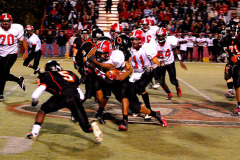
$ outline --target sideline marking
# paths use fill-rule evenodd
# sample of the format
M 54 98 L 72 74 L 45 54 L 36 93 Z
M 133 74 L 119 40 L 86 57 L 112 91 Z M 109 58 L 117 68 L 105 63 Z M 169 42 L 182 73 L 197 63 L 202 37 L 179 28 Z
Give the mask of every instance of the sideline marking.
M 199 91 L 194 87 L 187 82 L 177 77 L 177 79 L 183 82 L 184 83 L 193 90 L 199 94 L 203 97 L 210 101 L 210 102 L 214 102 L 213 103 L 216 101 L 212 100 L 212 99 L 201 92 Z

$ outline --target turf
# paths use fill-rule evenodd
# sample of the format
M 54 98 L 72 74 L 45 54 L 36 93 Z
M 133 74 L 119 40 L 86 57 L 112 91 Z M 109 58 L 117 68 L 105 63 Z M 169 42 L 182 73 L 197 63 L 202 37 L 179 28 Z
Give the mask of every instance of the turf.
M 104 135 L 104 141 L 100 144 L 96 142 L 93 135 L 85 133 L 80 129 L 78 125 L 72 123 L 67 119 L 47 117 L 46 118 L 41 130 L 39 139 L 31 145 L 17 143 L 9 148 L 29 146 L 25 151 L 18 153 L 2 153 L 3 148 L 8 146 L 8 141 L 14 137 L 21 138 L 25 136 L 31 129 L 35 116 L 21 113 L 11 112 L 7 110 L 7 106 L 26 104 L 31 104 L 31 95 L 37 86 L 35 83 L 36 75 L 32 75 L 33 70 L 22 66 L 22 59 L 19 58 L 10 72 L 17 76 L 23 75 L 26 80 L 27 91 L 23 92 L 14 82 L 7 82 L 4 94 L 6 94 L 5 102 L 0 104 L 0 160 L 11 159 L 16 160 L 21 159 L 42 159 L 46 160 L 59 159 L 69 160 L 78 159 L 128 159 L 126 160 L 135 159 L 170 159 L 174 160 L 179 159 L 199 159 L 226 159 L 236 159 L 237 153 L 239 146 L 239 128 L 231 128 L 226 126 L 220 127 L 181 126 L 169 125 L 166 129 L 157 125 L 145 124 L 129 124 L 129 129 L 126 133 L 118 131 L 118 127 L 115 123 L 109 122 L 105 125 L 100 125 Z M 183 97 L 179 98 L 176 95 L 176 90 L 170 83 L 167 76 L 167 82 L 174 95 L 172 102 L 179 102 L 196 103 L 198 102 L 216 105 L 231 111 L 236 104 L 236 100 L 230 101 L 223 96 L 227 89 L 224 79 L 224 63 L 187 63 L 188 70 L 184 71 L 177 62 L 176 64 L 177 70 L 177 76 L 183 92 Z M 151 102 L 165 102 L 166 95 L 161 89 L 153 90 L 148 89 Z M 57 59 L 64 69 L 69 69 L 74 71 L 72 60 Z M 40 98 L 40 102 L 44 102 L 51 95 L 45 92 Z M 51 59 L 41 59 L 40 67 L 44 69 L 44 64 Z M 109 100 L 116 103 L 114 96 Z M 89 101 L 94 103 L 94 98 Z M 85 86 L 80 86 L 83 90 Z M 13 90 L 14 86 L 17 89 Z

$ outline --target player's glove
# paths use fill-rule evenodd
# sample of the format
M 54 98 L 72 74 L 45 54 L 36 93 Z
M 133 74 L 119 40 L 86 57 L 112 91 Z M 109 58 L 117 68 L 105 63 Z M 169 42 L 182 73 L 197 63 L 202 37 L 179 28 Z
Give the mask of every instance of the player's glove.
M 151 72 L 152 71 L 151 67 L 147 66 L 143 66 L 144 73 L 145 72 Z
M 32 104 L 33 107 L 37 106 L 38 102 L 39 101 L 34 101 L 33 99 Z

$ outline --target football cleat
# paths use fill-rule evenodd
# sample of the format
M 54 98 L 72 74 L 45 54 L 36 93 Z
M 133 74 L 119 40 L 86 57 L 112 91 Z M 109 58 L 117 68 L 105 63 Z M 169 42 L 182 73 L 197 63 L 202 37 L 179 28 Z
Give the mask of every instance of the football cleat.
M 119 126 L 119 131 L 127 131 L 128 129 L 128 122 L 125 120 L 123 120 L 121 124 Z
M 40 68 L 38 67 L 34 72 L 34 74 L 38 74 L 37 73 L 39 74 L 40 72 Z
M 235 96 L 233 92 L 228 91 L 228 92 L 223 95 L 227 98 L 234 98 Z
M 168 93 L 168 96 L 164 99 L 168 100 L 172 100 L 170 99 L 174 96 L 173 95 L 172 93 Z
M 166 122 L 165 118 L 162 117 L 160 111 L 156 111 L 156 117 L 155 117 L 160 123 L 162 127 L 167 127 L 167 120 Z
M 79 122 L 77 120 L 73 115 L 72 113 L 71 116 L 71 120 L 70 118 L 71 122 L 75 123 Z
M 103 117 L 103 114 L 99 114 L 98 111 L 95 116 L 98 120 L 100 124 L 106 124 L 106 122 Z
M 151 116 L 147 114 L 146 114 L 144 118 L 144 120 L 151 120 L 151 117 L 153 116 Z
M 133 118 L 134 117 L 137 117 L 138 115 L 138 113 L 132 113 Z
M 240 106 L 237 106 L 235 110 L 231 115 L 234 116 L 239 116 L 240 112 Z
M 0 102 L 3 102 L 4 100 L 4 96 L 2 95 L 0 95 Z
M 156 89 L 160 87 L 160 85 L 161 84 L 157 83 L 153 86 L 153 89 Z
M 100 142 L 103 140 L 103 136 L 102 132 L 99 127 L 97 123 L 96 122 L 92 122 L 91 125 L 93 132 L 94 135 L 97 141 Z
M 26 137 L 28 139 L 36 140 L 39 135 L 40 134 L 35 133 L 31 133 L 31 132 L 27 134 Z
M 153 89 L 153 83 L 151 81 L 149 84 L 149 89 Z
M 24 78 L 25 77 L 21 76 L 19 78 L 19 82 L 18 83 L 21 88 L 25 91 L 26 88 Z
M 180 86 L 176 89 L 177 91 L 177 96 L 180 97 L 182 96 L 182 92 Z

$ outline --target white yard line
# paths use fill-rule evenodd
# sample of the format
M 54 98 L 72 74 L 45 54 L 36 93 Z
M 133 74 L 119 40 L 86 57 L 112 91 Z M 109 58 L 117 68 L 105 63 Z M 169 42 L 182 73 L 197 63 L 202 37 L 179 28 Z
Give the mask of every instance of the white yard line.
M 204 94 L 191 85 L 187 82 L 179 78 L 176 78 L 185 84 L 193 90 L 199 94 L 203 97 L 205 98 L 211 102 L 216 102 L 213 100 L 209 97 Z

